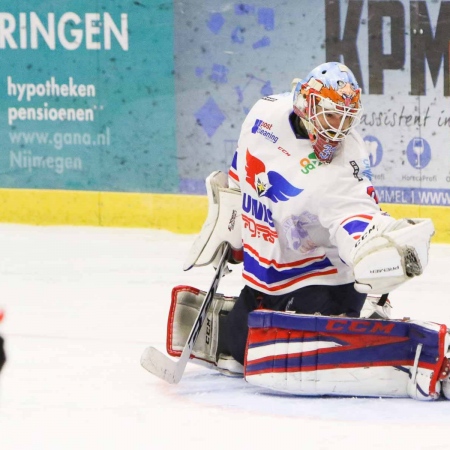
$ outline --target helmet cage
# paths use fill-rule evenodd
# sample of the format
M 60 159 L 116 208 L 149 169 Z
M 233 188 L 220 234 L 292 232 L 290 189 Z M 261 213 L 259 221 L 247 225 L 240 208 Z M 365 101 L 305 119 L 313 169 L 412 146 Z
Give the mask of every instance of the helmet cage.
M 359 125 L 361 108 L 354 104 L 347 106 L 333 102 L 330 98 L 327 98 L 310 90 L 307 102 L 306 115 L 316 133 L 328 140 L 335 142 L 339 142 L 343 140 L 353 127 Z M 336 127 L 336 118 L 340 119 Z M 333 124 L 329 122 L 332 120 Z
M 307 131 L 314 151 L 319 160 L 324 163 L 330 163 L 341 143 L 349 133 L 360 121 L 362 107 L 360 99 L 361 91 L 355 78 L 347 66 L 336 62 L 328 62 L 317 67 L 308 75 L 306 80 L 295 80 L 296 84 L 293 87 L 293 110 L 301 119 Z

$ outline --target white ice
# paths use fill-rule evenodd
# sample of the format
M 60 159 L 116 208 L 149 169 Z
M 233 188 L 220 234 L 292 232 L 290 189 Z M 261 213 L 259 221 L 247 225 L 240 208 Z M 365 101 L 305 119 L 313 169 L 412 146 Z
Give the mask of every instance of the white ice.
M 169 385 L 140 368 L 140 356 L 145 346 L 152 345 L 164 350 L 167 315 L 172 287 L 183 283 L 207 290 L 213 274 L 211 267 L 182 271 L 183 260 L 194 237 L 153 230 L 0 225 L 0 305 L 6 312 L 0 331 L 5 336 L 8 362 L 0 376 L 0 450 L 35 450 L 198 449 L 231 450 L 269 448 L 330 449 L 450 449 L 450 401 L 421 402 L 410 399 L 348 398 L 308 398 L 275 394 L 249 385 L 242 379 L 230 379 L 190 363 L 179 385 Z M 426 273 L 391 294 L 394 318 L 408 317 L 450 324 L 450 245 L 432 244 L 430 263 Z M 242 286 L 238 267 L 220 283 L 219 291 L 236 295 Z

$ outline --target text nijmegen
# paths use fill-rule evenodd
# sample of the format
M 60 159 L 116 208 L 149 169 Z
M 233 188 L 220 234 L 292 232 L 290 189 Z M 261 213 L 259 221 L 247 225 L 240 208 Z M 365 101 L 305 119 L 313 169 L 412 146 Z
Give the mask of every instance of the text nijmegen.
M 80 157 L 64 157 L 58 156 L 58 157 L 35 155 L 29 150 L 25 150 L 23 151 L 10 151 L 10 168 L 17 168 L 27 170 L 29 173 L 36 169 L 41 170 L 51 170 L 58 174 L 63 174 L 66 170 L 77 171 L 82 171 L 82 161 Z

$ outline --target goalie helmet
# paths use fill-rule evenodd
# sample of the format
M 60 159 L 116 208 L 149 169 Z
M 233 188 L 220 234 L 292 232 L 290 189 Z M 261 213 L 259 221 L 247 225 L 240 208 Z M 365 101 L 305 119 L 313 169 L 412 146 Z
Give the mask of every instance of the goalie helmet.
M 312 70 L 304 80 L 297 81 L 293 93 L 293 105 L 294 111 L 302 120 L 306 128 L 317 158 L 324 163 L 330 163 L 341 141 L 343 141 L 352 128 L 358 124 L 362 108 L 360 98 L 361 90 L 353 74 L 346 65 L 336 62 L 329 62 L 320 65 Z

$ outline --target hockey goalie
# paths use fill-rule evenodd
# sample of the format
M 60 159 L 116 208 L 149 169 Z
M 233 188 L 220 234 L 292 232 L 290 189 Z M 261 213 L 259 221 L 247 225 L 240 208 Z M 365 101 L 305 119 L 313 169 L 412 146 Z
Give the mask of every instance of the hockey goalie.
M 450 399 L 449 360 L 450 335 L 445 325 L 423 321 L 391 319 L 386 295 L 423 272 L 427 266 L 430 241 L 435 229 L 430 219 L 396 219 L 381 211 L 371 179 L 369 159 L 363 139 L 355 130 L 362 109 L 359 86 L 349 68 L 339 63 L 325 63 L 316 68 L 303 80 L 295 80 L 291 92 L 262 98 L 252 108 L 243 123 L 236 152 L 228 174 L 214 171 L 206 180 L 209 209 L 207 218 L 186 259 L 184 269 L 208 265 L 220 268 L 226 263 L 242 263 L 243 287 L 238 298 L 215 294 L 218 282 L 207 293 L 186 285 L 174 288 L 168 324 L 167 351 L 172 356 L 181 356 L 188 344 L 193 346 L 189 357 L 226 375 L 245 377 L 247 382 L 273 390 L 301 395 L 330 395 L 408 397 L 420 400 Z M 204 316 L 201 310 L 206 298 L 208 306 Z

